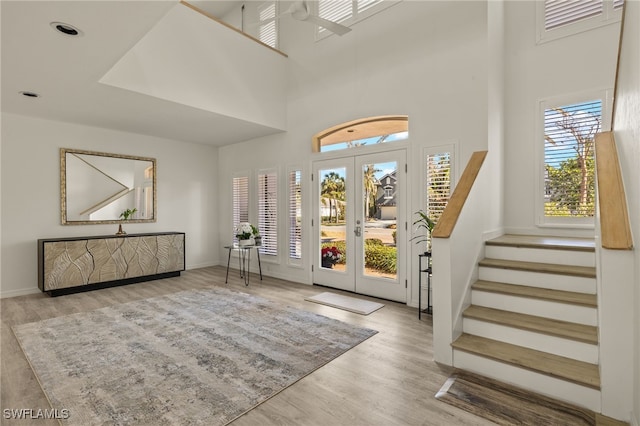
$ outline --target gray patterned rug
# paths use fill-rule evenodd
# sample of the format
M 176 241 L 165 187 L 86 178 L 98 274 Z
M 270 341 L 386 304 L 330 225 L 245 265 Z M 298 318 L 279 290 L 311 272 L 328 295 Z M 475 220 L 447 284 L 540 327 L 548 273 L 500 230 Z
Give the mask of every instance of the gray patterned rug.
M 376 333 L 374 330 L 360 328 L 316 314 L 280 305 L 259 297 L 219 288 L 183 292 L 17 326 L 14 331 L 52 407 L 64 415 L 63 424 L 76 425 L 174 425 L 221 425 L 226 424 Z

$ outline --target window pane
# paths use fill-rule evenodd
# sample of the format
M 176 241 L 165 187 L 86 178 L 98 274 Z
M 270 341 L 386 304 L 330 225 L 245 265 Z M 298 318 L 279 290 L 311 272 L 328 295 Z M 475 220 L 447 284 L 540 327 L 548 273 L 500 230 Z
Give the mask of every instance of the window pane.
M 258 179 L 258 226 L 262 240 L 262 245 L 260 248 L 260 254 L 274 255 L 278 255 L 277 240 L 277 174 L 274 172 L 259 174 Z
M 346 194 L 346 168 L 340 168 L 319 170 L 319 176 L 323 180 L 319 181 L 320 189 L 320 199 L 318 204 L 320 211 L 321 222 L 320 227 L 320 260 L 321 267 L 326 269 L 347 270 L 347 254 L 345 221 L 347 205 Z
M 450 182 L 451 157 L 449 152 L 443 152 L 443 153 L 427 155 L 427 207 L 426 212 L 428 217 L 436 223 L 438 222 L 450 198 L 451 180 Z M 427 247 L 430 247 L 430 234 L 427 238 Z
M 248 222 L 248 185 L 249 181 L 247 176 L 233 178 L 232 186 L 233 206 L 233 230 L 242 222 Z M 234 241 L 238 241 L 237 240 L 234 234 Z
M 549 30 L 600 14 L 603 12 L 603 4 L 602 0 L 545 0 L 545 30 Z
M 545 216 L 568 217 L 594 217 L 594 137 L 601 127 L 602 100 L 596 100 L 588 102 L 564 106 L 556 108 L 545 109 L 545 146 L 545 200 Z
M 261 5 L 258 9 L 260 22 L 265 21 L 270 21 L 259 26 L 258 37 L 260 41 L 274 48 L 277 48 L 277 29 L 276 10 L 276 6 L 275 2 L 269 2 Z
M 319 16 L 330 21 L 339 22 L 350 18 L 353 14 L 352 10 L 353 6 L 352 0 L 320 0 L 318 6 Z
M 293 259 L 300 259 L 302 251 L 302 207 L 301 184 L 301 171 L 299 170 L 289 172 L 289 257 Z

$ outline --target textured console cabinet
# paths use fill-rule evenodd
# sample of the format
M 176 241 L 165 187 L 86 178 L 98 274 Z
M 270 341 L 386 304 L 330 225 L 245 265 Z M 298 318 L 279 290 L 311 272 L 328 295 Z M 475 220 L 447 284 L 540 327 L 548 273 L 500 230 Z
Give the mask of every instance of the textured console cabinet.
M 185 233 L 173 233 L 131 234 L 120 236 L 100 236 L 54 239 L 38 239 L 38 283 L 41 290 L 52 295 L 56 295 L 110 286 L 150 280 L 180 275 L 180 271 L 185 270 Z

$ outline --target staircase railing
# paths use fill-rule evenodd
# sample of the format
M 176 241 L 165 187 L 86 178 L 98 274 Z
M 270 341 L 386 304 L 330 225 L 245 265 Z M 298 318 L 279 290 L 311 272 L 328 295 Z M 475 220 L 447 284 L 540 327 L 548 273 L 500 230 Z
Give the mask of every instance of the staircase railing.
M 597 174 L 599 209 L 601 242 L 603 247 L 608 249 L 629 250 L 633 249 L 633 242 L 623 181 L 613 132 L 602 132 L 596 135 L 595 146 L 595 158 Z
M 432 233 L 432 238 L 449 238 L 454 229 L 465 202 L 471 190 L 482 165 L 486 157 L 488 151 L 478 151 L 473 153 L 463 173 L 459 182 L 456 186 L 454 192 L 450 198 L 439 220 Z

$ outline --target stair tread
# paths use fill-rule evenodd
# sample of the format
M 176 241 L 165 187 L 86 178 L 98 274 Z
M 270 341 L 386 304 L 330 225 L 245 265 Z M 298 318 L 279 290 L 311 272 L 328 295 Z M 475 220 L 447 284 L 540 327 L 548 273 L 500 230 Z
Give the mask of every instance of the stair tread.
M 581 385 L 600 390 L 600 379 L 597 365 L 515 345 L 464 333 L 452 344 L 452 348 L 509 364 L 553 377 L 566 380 Z
M 560 337 L 591 344 L 598 344 L 598 334 L 597 327 L 525 314 L 480 306 L 471 305 L 463 312 L 462 316 L 496 324 L 504 325 L 524 330 Z
M 506 234 L 499 237 L 486 241 L 486 245 L 499 246 L 505 246 L 521 248 L 553 249 L 591 252 L 595 252 L 595 240 L 591 238 L 563 237 L 549 236 L 523 235 L 515 234 Z
M 503 294 L 521 297 L 525 297 L 570 304 L 578 305 L 597 308 L 597 296 L 593 294 L 567 291 L 520 285 L 479 280 L 472 285 L 472 289 L 476 290 Z
M 479 266 L 524 271 L 576 276 L 580 277 L 593 278 L 597 277 L 595 267 L 591 267 L 534 262 L 521 261 L 501 259 L 484 258 L 479 262 Z

